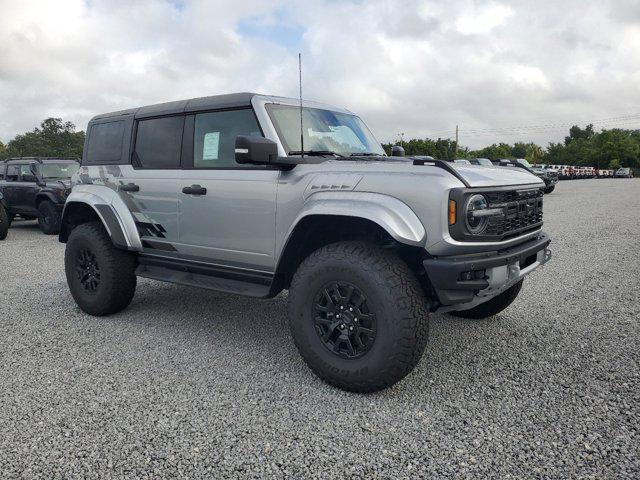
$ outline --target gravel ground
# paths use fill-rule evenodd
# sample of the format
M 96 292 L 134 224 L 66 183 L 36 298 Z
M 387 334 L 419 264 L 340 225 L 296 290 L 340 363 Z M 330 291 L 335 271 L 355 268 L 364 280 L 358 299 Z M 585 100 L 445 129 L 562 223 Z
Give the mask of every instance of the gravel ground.
M 325 385 L 303 365 L 286 328 L 285 297 L 262 301 L 142 280 L 133 303 L 124 313 L 105 318 L 92 318 L 79 311 L 68 292 L 63 273 L 63 244 L 41 234 L 33 222 L 17 222 L 0 248 L 0 476 L 5 478 L 148 477 L 342 477 L 632 478 L 640 477 L 640 354 L 640 224 L 640 180 L 585 180 L 561 182 L 554 193 L 545 197 L 546 229 L 552 236 L 554 259 L 529 277 L 516 303 L 492 320 L 476 321 L 433 315 L 430 342 L 422 362 L 408 378 L 387 391 L 369 395 L 350 394 Z

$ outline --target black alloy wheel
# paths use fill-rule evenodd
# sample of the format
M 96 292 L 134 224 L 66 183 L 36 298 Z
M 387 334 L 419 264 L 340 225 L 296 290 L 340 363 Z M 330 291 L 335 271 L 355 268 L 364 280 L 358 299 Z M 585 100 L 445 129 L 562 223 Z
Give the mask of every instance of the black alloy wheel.
M 363 292 L 351 283 L 341 282 L 332 282 L 322 287 L 315 297 L 313 305 L 313 312 L 316 332 L 325 347 L 335 354 L 343 358 L 350 359 L 359 358 L 368 352 L 374 344 L 377 331 L 375 315 L 369 310 L 366 297 Z
M 87 292 L 92 293 L 96 292 L 100 284 L 100 269 L 95 255 L 89 249 L 85 248 L 79 251 L 76 257 L 76 272 L 80 283 Z

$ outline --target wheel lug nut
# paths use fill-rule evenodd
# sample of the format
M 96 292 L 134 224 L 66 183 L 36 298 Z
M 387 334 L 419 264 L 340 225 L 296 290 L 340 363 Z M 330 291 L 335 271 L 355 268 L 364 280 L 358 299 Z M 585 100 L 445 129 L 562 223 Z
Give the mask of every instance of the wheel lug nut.
M 358 322 L 358 318 L 354 318 L 354 322 L 358 323 L 356 322 Z
M 343 310 L 344 308 L 344 306 L 340 306 L 340 310 Z
M 343 325 L 342 323 L 340 326 L 341 329 L 344 329 L 345 327 L 344 323 Z
M 353 311 L 353 308 L 351 307 L 350 306 L 349 311 Z
M 349 330 L 352 331 L 353 331 L 354 327 L 352 326 L 350 326 Z

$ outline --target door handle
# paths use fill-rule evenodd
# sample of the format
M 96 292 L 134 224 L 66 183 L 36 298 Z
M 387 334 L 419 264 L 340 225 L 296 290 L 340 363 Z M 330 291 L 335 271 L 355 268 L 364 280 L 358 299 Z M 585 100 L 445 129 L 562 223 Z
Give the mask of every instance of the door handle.
M 207 193 L 207 189 L 198 185 L 193 185 L 189 187 L 184 187 L 182 190 L 183 193 L 190 195 L 206 195 Z
M 140 189 L 139 185 L 131 183 L 124 185 L 120 185 L 119 188 L 120 191 L 131 192 L 138 192 Z

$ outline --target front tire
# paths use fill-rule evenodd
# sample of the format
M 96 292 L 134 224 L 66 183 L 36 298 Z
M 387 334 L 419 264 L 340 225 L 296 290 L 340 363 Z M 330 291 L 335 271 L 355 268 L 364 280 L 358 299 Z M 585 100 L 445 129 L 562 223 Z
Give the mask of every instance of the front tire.
M 493 316 L 507 308 L 517 297 L 522 287 L 523 280 L 520 281 L 500 294 L 485 302 L 469 310 L 459 311 L 452 311 L 450 314 L 457 317 L 472 319 L 482 319 Z
M 553 192 L 555 188 L 555 185 L 549 187 L 547 187 L 544 192 L 545 194 L 549 194 Z
M 42 201 L 38 207 L 39 216 L 38 217 L 38 223 L 41 230 L 44 234 L 51 235 L 55 235 L 59 233 L 61 221 L 61 214 L 56 209 L 52 203 L 48 201 Z
M 136 287 L 136 281 L 135 270 L 137 262 L 135 256 L 129 252 L 115 248 L 103 226 L 98 222 L 90 222 L 74 228 L 69 237 L 65 252 L 65 272 L 70 291 L 75 301 L 82 310 L 90 315 L 99 316 L 107 315 L 119 312 L 129 305 L 134 295 Z
M 342 389 L 357 392 L 373 392 L 389 387 L 409 374 L 422 357 L 428 337 L 428 313 L 423 292 L 414 274 L 395 254 L 371 244 L 360 242 L 341 242 L 328 245 L 312 253 L 300 266 L 294 276 L 289 291 L 289 319 L 291 332 L 297 347 L 306 363 L 317 375 L 328 383 Z
M 10 223 L 9 216 L 6 211 L 3 205 L 0 204 L 0 240 L 4 240 L 7 236 Z

